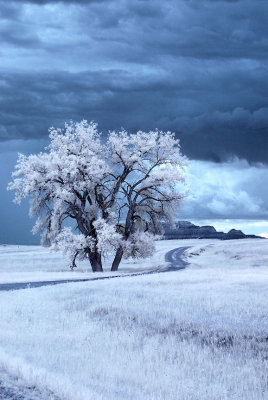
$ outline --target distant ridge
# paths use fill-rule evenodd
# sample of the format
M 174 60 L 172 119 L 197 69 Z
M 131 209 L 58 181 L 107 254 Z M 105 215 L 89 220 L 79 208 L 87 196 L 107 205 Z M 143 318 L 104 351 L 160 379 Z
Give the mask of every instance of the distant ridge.
M 164 230 L 164 239 L 215 239 L 226 240 L 237 239 L 258 238 L 263 239 L 263 237 L 252 235 L 248 235 L 244 234 L 241 230 L 232 229 L 227 233 L 222 232 L 218 232 L 213 226 L 199 226 L 195 225 L 188 221 L 180 221 L 176 223 L 174 228 L 172 228 L 167 224 L 163 224 Z

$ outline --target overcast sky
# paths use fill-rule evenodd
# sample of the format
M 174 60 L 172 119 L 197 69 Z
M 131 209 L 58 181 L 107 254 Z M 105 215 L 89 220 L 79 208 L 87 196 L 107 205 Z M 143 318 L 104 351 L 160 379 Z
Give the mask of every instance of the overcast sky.
M 0 150 L 1 176 L 0 180 L 1 210 L 0 242 L 12 242 L 30 241 L 30 223 L 26 214 L 26 204 L 21 209 L 11 203 L 12 195 L 5 190 L 18 150 L 27 153 L 41 150 L 46 141 L 48 127 L 52 125 L 61 126 L 66 120 L 96 120 L 102 132 L 123 127 L 131 131 L 157 128 L 174 131 L 181 140 L 182 151 L 193 161 L 190 170 L 191 193 L 181 215 L 186 218 L 245 218 L 268 219 L 268 197 L 267 193 L 268 173 L 268 22 L 268 0 L 96 0 L 58 1 L 54 0 L 0 1 L 0 103 Z

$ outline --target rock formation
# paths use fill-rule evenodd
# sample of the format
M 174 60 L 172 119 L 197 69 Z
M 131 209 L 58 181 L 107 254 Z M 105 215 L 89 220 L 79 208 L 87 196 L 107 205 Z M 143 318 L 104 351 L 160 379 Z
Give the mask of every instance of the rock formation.
M 248 235 L 244 234 L 241 230 L 232 229 L 227 233 L 221 232 L 217 232 L 213 226 L 199 226 L 195 225 L 188 221 L 178 221 L 173 229 L 168 224 L 164 224 L 164 231 L 165 231 L 163 239 L 214 239 L 227 240 L 234 239 L 257 238 L 261 238 L 254 235 Z

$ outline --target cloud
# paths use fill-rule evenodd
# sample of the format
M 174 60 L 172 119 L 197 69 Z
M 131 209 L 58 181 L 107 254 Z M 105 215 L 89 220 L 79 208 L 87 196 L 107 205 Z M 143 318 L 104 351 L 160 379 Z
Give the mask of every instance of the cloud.
M 1 5 L 1 11 L 9 28 L 19 32 L 22 27 L 30 33 L 37 34 L 48 45 L 57 42 L 61 32 L 66 44 L 75 41 L 81 51 L 95 53 L 95 45 L 103 58 L 108 50 L 109 62 L 112 56 L 109 50 L 113 50 L 115 59 L 121 56 L 124 60 L 133 57 L 136 63 L 142 62 L 138 55 L 143 55 L 147 62 L 153 63 L 158 62 L 164 63 L 163 55 L 176 59 L 180 57 L 191 57 L 195 59 L 223 59 L 227 58 L 242 59 L 268 59 L 265 51 L 268 31 L 265 14 L 268 8 L 266 0 L 259 0 L 258 7 L 250 0 L 244 0 L 241 8 L 241 2 L 186 0 L 172 0 L 168 2 L 163 2 L 159 0 L 143 0 L 69 1 L 62 2 L 50 0 L 13 1 L 8 5 L 2 0 Z M 93 46 L 88 49 L 85 39 L 92 40 Z M 58 29 L 58 33 L 49 30 L 53 28 Z M 94 43 L 94 39 L 104 41 Z M 76 53 L 78 48 L 72 48 Z M 14 18 L 18 24 L 14 24 Z
M 268 174 L 268 166 L 261 164 L 250 165 L 246 160 L 235 159 L 222 164 L 204 161 L 192 161 L 188 173 L 188 180 L 189 196 L 185 201 L 181 211 L 181 217 L 193 219 L 219 218 L 260 219 L 267 219 L 268 215 L 268 192 L 265 184 Z
M 30 4 L 42 5 L 54 3 L 66 3 L 63 5 L 67 6 L 69 4 L 90 4 L 90 3 L 106 1 L 107 0 L 11 0 L 13 3 Z
M 59 1 L 24 1 L 0 2 L 2 22 L 1 29 L 0 128 L 0 141 L 19 138 L 24 139 L 46 137 L 49 125 L 61 125 L 67 120 L 93 119 L 99 122 L 101 129 L 105 130 L 123 127 L 130 130 L 158 128 L 174 130 L 181 139 L 183 150 L 189 157 L 222 162 L 235 155 L 253 162 L 268 162 L 267 147 L 268 143 L 267 112 L 268 69 L 267 60 L 268 26 L 265 19 L 268 9 L 267 0 L 259 0 L 258 7 L 250 0 L 238 1 L 183 0 L 159 1 L 120 0 L 60 2 Z
M 62 72 L 6 73 L 2 75 L 0 101 L 1 109 L 0 140 L 38 138 L 47 136 L 47 130 L 50 125 L 62 126 L 65 121 L 87 119 L 99 122 L 101 130 L 118 129 L 122 126 L 132 131 L 140 129 L 169 129 L 175 131 L 181 139 L 183 152 L 191 158 L 208 159 L 219 162 L 227 159 L 234 155 L 247 159 L 252 162 L 268 162 L 267 154 L 268 142 L 268 107 L 260 107 L 261 104 L 265 104 L 266 90 L 255 95 L 256 109 L 250 110 L 251 106 L 247 97 L 243 102 L 245 107 L 235 107 L 236 102 L 240 103 L 244 96 L 245 86 L 230 99 L 229 92 L 224 93 L 224 87 L 232 86 L 233 73 L 223 79 L 219 74 L 216 89 L 212 88 L 209 93 L 205 94 L 207 81 L 203 82 L 195 77 L 195 69 L 191 68 L 187 71 L 182 66 L 180 75 L 175 82 L 170 71 L 127 71 L 120 69 L 100 71 L 95 70 L 78 73 Z M 214 104 L 219 110 L 213 111 L 212 105 L 205 101 L 209 96 L 214 98 Z M 264 73 L 253 80 L 260 85 L 265 78 Z M 247 88 L 255 90 L 248 77 Z M 189 99 L 189 91 L 193 96 Z M 264 80 L 263 87 L 267 86 Z M 222 92 L 220 98 L 218 92 Z M 224 111 L 228 106 L 229 110 Z

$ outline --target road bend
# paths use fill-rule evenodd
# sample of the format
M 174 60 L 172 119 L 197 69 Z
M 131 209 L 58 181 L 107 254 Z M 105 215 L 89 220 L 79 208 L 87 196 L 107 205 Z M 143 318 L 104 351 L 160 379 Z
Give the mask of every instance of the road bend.
M 153 270 L 136 273 L 98 277 L 87 278 L 83 279 L 76 279 L 60 280 L 48 281 L 28 282 L 12 283 L 8 283 L 0 284 L 0 291 L 6 291 L 26 289 L 32 288 L 36 288 L 44 286 L 49 286 L 68 283 L 75 282 L 84 282 L 101 280 L 108 279 L 121 278 L 133 276 L 137 276 L 153 274 L 174 271 L 185 269 L 188 265 L 186 261 L 182 258 L 183 254 L 189 247 L 182 247 L 176 248 L 168 252 L 165 256 L 165 260 L 168 264 L 167 266 L 159 267 Z

